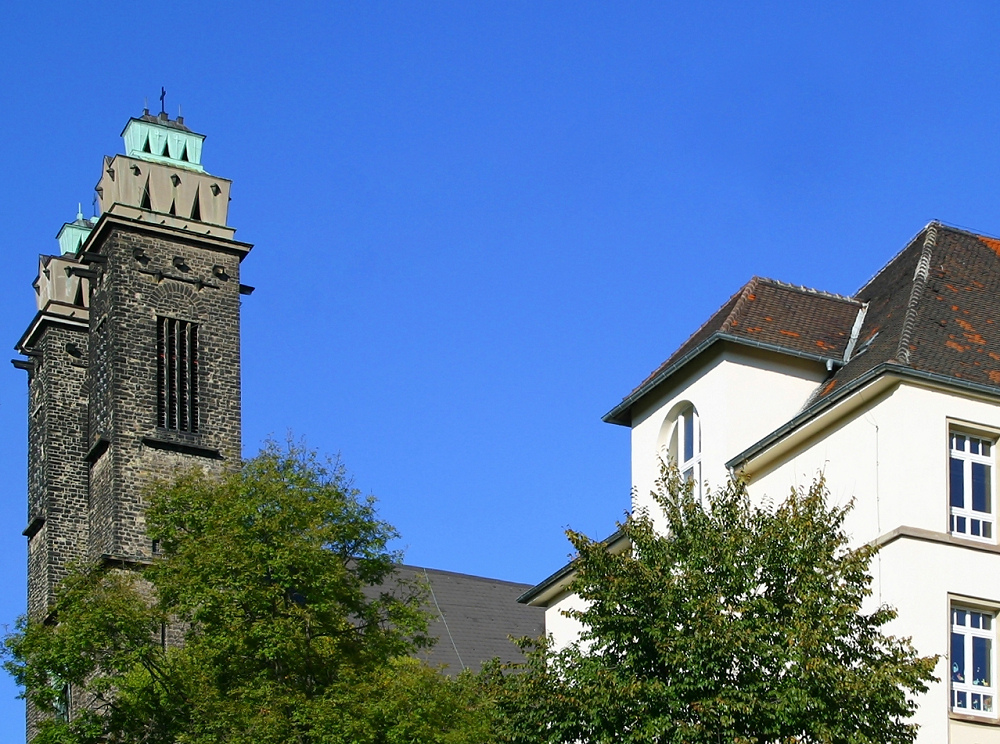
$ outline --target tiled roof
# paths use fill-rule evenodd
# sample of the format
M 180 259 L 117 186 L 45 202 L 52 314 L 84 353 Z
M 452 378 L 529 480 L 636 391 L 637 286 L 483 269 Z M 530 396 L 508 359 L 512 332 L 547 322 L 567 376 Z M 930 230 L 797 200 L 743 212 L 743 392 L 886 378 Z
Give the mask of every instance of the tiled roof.
M 484 662 L 498 656 L 502 662 L 521 661 L 521 651 L 508 639 L 526 636 L 536 638 L 544 635 L 544 609 L 518 604 L 517 600 L 531 585 L 405 565 L 400 565 L 396 572 L 397 579 L 407 583 L 415 579 L 427 583 L 431 593 L 425 608 L 431 618 L 429 634 L 438 640 L 431 649 L 419 652 L 418 656 L 433 665 L 446 665 L 447 674 L 456 674 L 464 668 L 478 671 Z
M 622 422 L 616 413 L 650 389 L 669 370 L 705 343 L 717 338 L 823 360 L 842 360 L 863 303 L 855 299 L 755 276 L 735 294 L 701 327 L 624 399 L 623 403 L 604 418 L 618 423 Z
M 937 375 L 1000 388 L 1000 241 L 932 222 L 855 295 L 858 299 L 869 304 L 856 351 L 850 361 L 824 385 L 820 397 L 828 395 L 881 363 L 894 363 Z
M 625 409 L 660 382 L 672 367 L 714 337 L 765 346 L 776 351 L 827 358 L 835 362 L 835 370 L 816 392 L 810 404 L 816 404 L 882 364 L 898 365 L 942 378 L 995 387 L 1000 395 L 1000 240 L 932 222 L 851 298 L 829 294 L 759 278 L 752 279 L 636 389 L 604 419 L 625 424 Z M 854 344 L 849 343 L 861 308 L 865 313 Z

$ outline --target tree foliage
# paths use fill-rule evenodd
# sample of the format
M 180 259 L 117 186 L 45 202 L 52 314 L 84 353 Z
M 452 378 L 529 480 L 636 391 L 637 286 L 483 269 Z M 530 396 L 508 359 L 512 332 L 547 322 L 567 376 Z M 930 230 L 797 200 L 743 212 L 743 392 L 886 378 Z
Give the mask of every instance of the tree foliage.
M 795 491 L 777 508 L 754 507 L 739 480 L 709 495 L 704 509 L 674 468 L 664 467 L 654 495 L 665 519 L 665 533 L 645 512 L 629 517 L 621 527 L 630 548 L 619 553 L 576 532 L 567 533 L 579 553 L 572 589 L 585 601 L 585 609 L 569 611 L 585 628 L 579 641 L 556 651 L 543 642 L 519 675 L 496 678 L 499 738 L 508 742 L 651 742 L 681 744 L 828 742 L 893 744 L 913 741 L 917 728 L 908 721 L 915 709 L 913 696 L 926 690 L 936 659 L 918 657 L 909 642 L 886 635 L 882 628 L 896 616 L 890 607 L 862 610 L 872 582 L 868 570 L 875 547 L 850 548 L 843 526 L 847 509 L 829 507 L 822 480 L 805 491 Z
M 94 566 L 76 569 L 61 586 L 50 622 L 23 621 L 6 640 L 6 668 L 17 678 L 28 701 L 49 714 L 38 731 L 37 744 L 99 742 L 166 744 L 310 742 L 392 744 L 407 742 L 463 743 L 483 740 L 481 705 L 468 678 L 450 679 L 406 656 L 428 641 L 420 587 L 402 593 L 392 574 L 398 557 L 386 547 L 396 532 L 377 517 L 372 500 L 360 497 L 339 465 L 326 469 L 307 451 L 270 446 L 235 473 L 217 480 L 195 470 L 152 489 L 146 514 L 148 537 L 158 545 L 158 556 L 145 568 Z M 71 716 L 53 715 L 68 684 L 74 696 Z

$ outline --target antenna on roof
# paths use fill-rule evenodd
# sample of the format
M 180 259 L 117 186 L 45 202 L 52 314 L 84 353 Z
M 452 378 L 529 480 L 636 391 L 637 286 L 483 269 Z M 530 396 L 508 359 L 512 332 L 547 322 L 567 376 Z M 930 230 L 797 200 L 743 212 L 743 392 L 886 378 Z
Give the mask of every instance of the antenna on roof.
M 148 97 L 144 97 L 144 107 L 143 112 L 144 110 L 144 115 L 148 115 L 149 112 L 148 107 Z
M 161 86 L 160 103 L 161 101 L 161 114 L 166 114 L 165 107 L 165 99 L 166 93 L 165 88 Z
M 97 216 L 97 206 L 98 196 L 96 190 L 92 199 L 92 215 L 95 219 Z
M 76 219 L 79 220 L 83 220 L 82 205 L 83 204 L 78 202 L 78 210 Z

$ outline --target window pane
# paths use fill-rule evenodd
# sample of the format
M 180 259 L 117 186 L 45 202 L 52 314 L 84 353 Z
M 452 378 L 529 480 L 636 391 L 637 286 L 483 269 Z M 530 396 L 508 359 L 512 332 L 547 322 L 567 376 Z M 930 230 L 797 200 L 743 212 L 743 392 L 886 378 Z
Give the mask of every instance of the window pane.
M 955 435 L 953 438 L 953 446 L 955 450 L 961 451 L 965 451 L 965 437 L 961 435 Z
M 976 511 L 988 513 L 991 511 L 990 496 L 989 492 L 990 488 L 990 477 L 989 466 L 982 463 L 972 463 L 972 508 Z
M 966 623 L 967 611 L 959 609 L 953 610 L 953 624 L 964 626 Z
M 992 538 L 992 526 L 991 522 L 983 521 L 982 526 L 982 536 L 986 538 Z
M 980 440 L 973 438 L 969 438 L 969 449 L 970 453 L 975 454 L 979 454 L 979 448 Z
M 965 646 L 963 634 L 951 633 L 951 680 L 954 682 L 965 682 Z
M 684 445 L 683 458 L 685 462 L 691 460 L 694 456 L 694 415 L 692 410 L 684 415 L 684 425 L 683 429 L 684 435 Z
M 967 695 L 966 691 L 957 691 L 957 703 L 956 707 L 966 709 L 968 708 Z
M 990 443 L 983 440 L 982 445 L 982 454 L 985 456 L 989 456 L 990 452 Z
M 950 500 L 951 506 L 959 508 L 964 507 L 964 462 L 955 458 L 950 458 Z
M 990 639 L 978 637 L 972 637 L 973 677 L 972 684 L 982 686 L 991 686 L 992 674 L 990 655 L 991 655 L 992 643 Z
M 981 613 L 973 612 L 969 616 L 970 622 L 970 627 L 975 628 L 980 628 Z
M 956 527 L 955 531 L 959 533 L 967 533 L 966 522 L 967 521 L 965 517 L 956 517 Z

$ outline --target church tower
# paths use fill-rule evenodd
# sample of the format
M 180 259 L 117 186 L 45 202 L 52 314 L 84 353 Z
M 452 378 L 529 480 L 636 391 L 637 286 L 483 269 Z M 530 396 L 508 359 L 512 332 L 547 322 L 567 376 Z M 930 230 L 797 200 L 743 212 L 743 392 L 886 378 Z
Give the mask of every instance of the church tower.
M 195 467 L 211 472 L 238 467 L 241 459 L 240 296 L 253 290 L 240 284 L 240 263 L 252 246 L 236 240 L 227 218 L 231 181 L 207 173 L 202 165 L 203 135 L 191 131 L 182 120 L 147 112 L 129 120 L 123 132 L 125 153 L 105 158 L 97 189 L 101 216 L 67 223 L 58 233 L 59 255 L 41 255 L 35 287 L 38 311 L 16 347 L 26 358 L 13 361 L 29 375 L 28 464 L 28 613 L 33 620 L 47 617 L 58 582 L 75 561 L 101 561 L 125 567 L 149 561 L 156 550 L 145 535 L 144 488 L 151 480 Z

